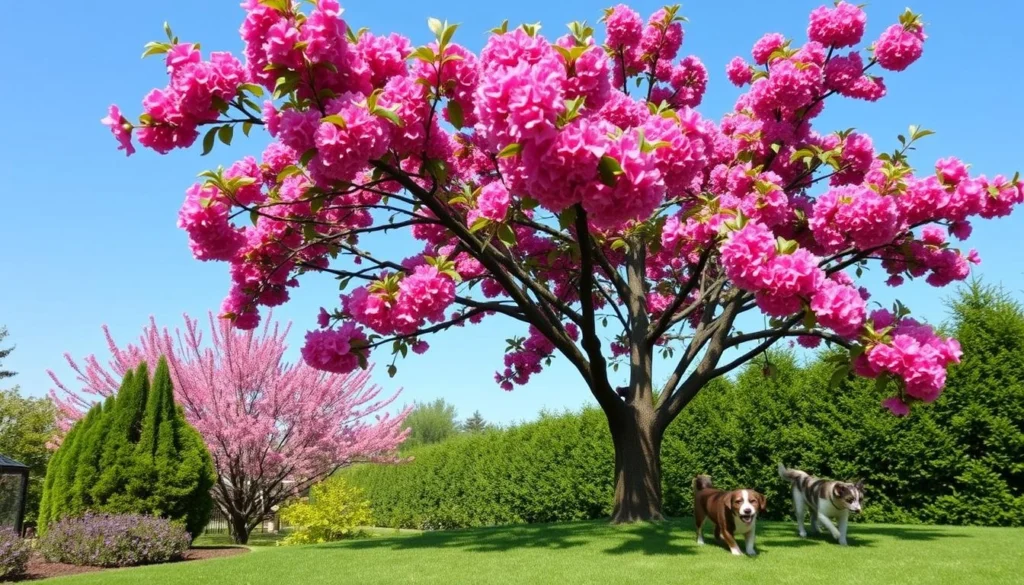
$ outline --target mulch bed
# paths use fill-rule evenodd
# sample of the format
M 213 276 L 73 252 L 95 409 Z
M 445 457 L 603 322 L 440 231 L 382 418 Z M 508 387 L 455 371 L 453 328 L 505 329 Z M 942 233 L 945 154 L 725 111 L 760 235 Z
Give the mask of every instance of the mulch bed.
M 91 567 L 49 562 L 36 552 L 28 562 L 26 575 L 20 580 L 25 581 L 43 579 L 47 578 L 107 570 L 99 567 Z M 181 562 L 201 560 L 235 555 L 249 552 L 249 549 L 242 547 L 226 547 L 204 547 L 191 549 L 186 552 Z

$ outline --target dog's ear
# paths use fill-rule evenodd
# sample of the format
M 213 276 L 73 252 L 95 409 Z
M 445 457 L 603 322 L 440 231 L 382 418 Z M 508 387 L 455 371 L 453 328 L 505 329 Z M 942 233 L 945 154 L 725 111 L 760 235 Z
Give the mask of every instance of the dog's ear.
M 841 483 L 835 483 L 833 489 L 833 496 L 839 498 L 843 498 L 846 494 L 847 489 L 845 485 Z
M 755 499 L 756 499 L 758 506 L 758 513 L 762 514 L 766 512 L 766 497 L 760 493 L 756 493 Z

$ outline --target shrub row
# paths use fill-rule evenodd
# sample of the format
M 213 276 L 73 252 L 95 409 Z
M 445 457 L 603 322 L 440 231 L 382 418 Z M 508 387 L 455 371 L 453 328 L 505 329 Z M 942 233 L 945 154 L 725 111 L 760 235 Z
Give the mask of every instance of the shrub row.
M 691 481 L 695 473 L 709 473 L 721 487 L 753 486 L 768 496 L 768 518 L 791 518 L 792 505 L 788 487 L 776 474 L 777 462 L 828 477 L 866 479 L 867 493 L 864 521 L 1024 526 L 1024 314 L 1019 306 L 998 292 L 975 285 L 954 304 L 954 334 L 964 346 L 964 362 L 952 371 L 944 395 L 934 404 L 918 408 L 907 418 L 897 419 L 879 406 L 883 395 L 870 383 L 851 381 L 830 389 L 831 370 L 820 361 L 801 367 L 789 353 L 771 355 L 773 377 L 765 378 L 763 362 L 747 368 L 734 381 L 720 380 L 705 388 L 668 430 L 662 450 L 664 510 L 668 516 L 687 516 L 692 511 Z M 359 466 L 341 472 L 354 485 L 362 488 L 371 502 L 377 526 L 432 529 L 601 518 L 611 514 L 613 449 L 602 412 L 587 408 L 581 413 L 542 417 L 539 421 L 506 430 L 494 430 L 412 450 L 413 462 L 396 466 Z
M 180 560 L 190 545 L 191 537 L 182 525 L 159 517 L 136 515 L 99 515 L 87 514 L 77 518 L 66 518 L 51 524 L 49 528 L 39 541 L 39 550 L 48 561 L 78 565 L 104 567 L 123 567 Z
M 0 528 L 0 581 L 14 580 L 24 574 L 31 553 L 31 549 L 28 542 L 20 537 L 12 528 Z

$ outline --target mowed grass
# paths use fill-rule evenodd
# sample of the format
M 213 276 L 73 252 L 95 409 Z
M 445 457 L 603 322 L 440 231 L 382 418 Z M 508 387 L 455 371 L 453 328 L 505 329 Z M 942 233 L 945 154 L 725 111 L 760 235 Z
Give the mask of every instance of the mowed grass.
M 654 525 L 612 526 L 603 521 L 506 527 L 413 534 L 391 534 L 381 530 L 372 538 L 331 544 L 297 547 L 254 547 L 253 553 L 204 561 L 110 571 L 49 580 L 45 583 L 124 585 L 203 584 L 219 585 L 364 583 L 369 584 L 485 584 L 540 583 L 567 584 L 690 583 L 706 585 L 825 583 L 829 585 L 852 584 L 1024 584 L 1024 532 L 1020 529 L 870 525 L 850 525 L 850 546 L 843 548 L 820 536 L 800 540 L 792 523 L 761 523 L 758 527 L 758 557 L 735 557 L 712 543 L 700 548 L 695 544 L 692 520 L 680 520 Z

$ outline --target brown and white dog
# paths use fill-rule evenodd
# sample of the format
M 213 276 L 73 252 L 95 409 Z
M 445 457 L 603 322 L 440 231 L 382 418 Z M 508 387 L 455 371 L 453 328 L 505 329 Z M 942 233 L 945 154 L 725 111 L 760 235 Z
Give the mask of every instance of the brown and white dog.
M 731 491 L 725 491 L 714 488 L 708 475 L 697 475 L 693 481 L 694 497 L 694 512 L 698 545 L 704 545 L 703 528 L 705 519 L 710 519 L 715 525 L 715 537 L 724 541 L 734 555 L 742 555 L 734 535 L 745 534 L 746 555 L 755 556 L 756 521 L 758 514 L 765 511 L 766 500 L 762 494 L 750 489 L 739 489 Z
M 863 491 L 863 481 L 859 480 L 855 483 L 821 479 L 810 475 L 803 471 L 794 469 L 788 469 L 780 462 L 778 470 L 781 477 L 791 483 L 799 536 L 803 537 L 807 536 L 803 521 L 805 509 L 810 508 L 811 528 L 816 531 L 819 524 L 827 528 L 834 538 L 843 546 L 847 546 L 847 534 L 848 520 L 851 513 L 859 513 L 862 507 Z M 838 526 L 831 521 L 836 518 Z

